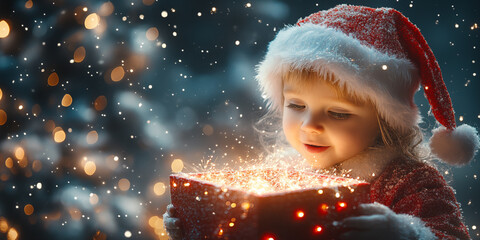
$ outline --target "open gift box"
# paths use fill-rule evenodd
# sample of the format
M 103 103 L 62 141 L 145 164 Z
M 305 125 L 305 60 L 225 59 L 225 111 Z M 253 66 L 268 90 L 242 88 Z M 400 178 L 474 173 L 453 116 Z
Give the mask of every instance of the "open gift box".
M 255 170 L 229 171 L 216 171 L 200 173 L 176 174 L 170 176 L 171 200 L 180 219 L 185 239 L 191 240 L 196 239 L 286 240 L 297 239 L 334 239 L 340 230 L 336 226 L 335 222 L 340 220 L 347 216 L 355 215 L 356 207 L 361 203 L 369 203 L 369 184 L 358 180 L 338 177 L 288 169 L 257 169 Z

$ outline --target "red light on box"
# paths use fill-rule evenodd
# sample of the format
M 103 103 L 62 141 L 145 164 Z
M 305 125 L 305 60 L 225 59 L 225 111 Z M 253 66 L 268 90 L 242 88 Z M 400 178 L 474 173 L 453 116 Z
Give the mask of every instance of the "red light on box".
M 323 232 L 323 230 L 322 226 L 318 225 L 315 225 L 313 230 L 314 234 L 319 234 Z
M 305 216 L 305 212 L 302 210 L 297 210 L 295 213 L 295 217 L 298 219 L 303 219 Z
M 270 234 L 265 234 L 263 238 L 261 239 L 264 240 L 276 240 L 275 236 L 274 235 L 269 233 Z
M 347 207 L 347 203 L 345 202 L 338 202 L 336 206 L 337 211 L 341 211 L 346 209 Z
M 322 215 L 326 215 L 328 212 L 329 206 L 327 204 L 323 203 L 318 207 L 318 212 Z

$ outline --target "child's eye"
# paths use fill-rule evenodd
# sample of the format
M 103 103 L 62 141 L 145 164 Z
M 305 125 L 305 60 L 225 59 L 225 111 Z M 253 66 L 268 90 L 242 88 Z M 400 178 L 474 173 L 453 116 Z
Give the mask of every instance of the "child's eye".
M 340 113 L 331 111 L 327 112 L 335 119 L 340 120 L 345 120 L 350 118 L 351 116 L 351 114 L 347 113 Z
M 296 110 L 300 110 L 305 108 L 305 106 L 291 103 L 290 103 L 286 106 L 289 108 Z

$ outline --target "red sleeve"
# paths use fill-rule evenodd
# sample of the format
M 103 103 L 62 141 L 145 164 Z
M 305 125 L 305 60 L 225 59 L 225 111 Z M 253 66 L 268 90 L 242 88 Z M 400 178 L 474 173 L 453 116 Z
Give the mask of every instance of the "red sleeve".
M 470 239 L 467 229 L 462 221 L 462 217 L 459 205 L 455 198 L 453 190 L 437 170 L 432 167 L 422 163 L 406 160 L 401 161 L 395 161 L 389 165 L 371 185 L 371 201 L 381 203 L 387 206 L 395 212 L 399 214 L 407 214 L 415 216 L 421 219 L 439 239 Z

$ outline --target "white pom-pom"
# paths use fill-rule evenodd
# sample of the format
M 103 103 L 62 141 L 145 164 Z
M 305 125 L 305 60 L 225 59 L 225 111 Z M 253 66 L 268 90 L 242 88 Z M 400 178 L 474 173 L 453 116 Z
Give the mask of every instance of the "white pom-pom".
M 442 126 L 433 130 L 433 135 L 430 141 L 431 152 L 443 161 L 452 165 L 464 165 L 469 163 L 473 158 L 480 144 L 478 134 L 476 129 L 466 124 L 464 124 L 452 130 L 449 130 Z

